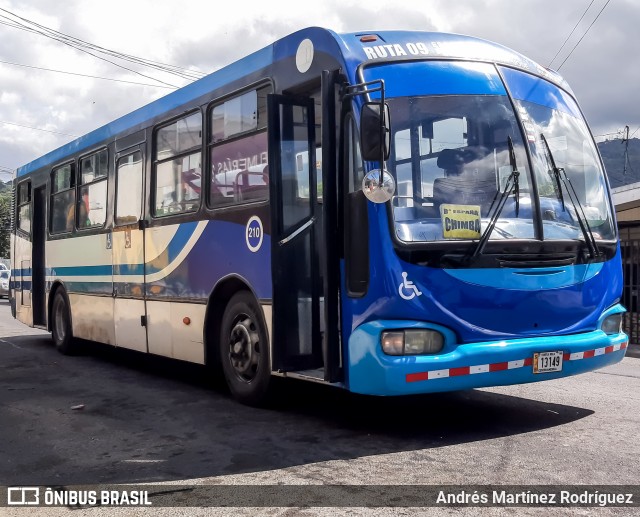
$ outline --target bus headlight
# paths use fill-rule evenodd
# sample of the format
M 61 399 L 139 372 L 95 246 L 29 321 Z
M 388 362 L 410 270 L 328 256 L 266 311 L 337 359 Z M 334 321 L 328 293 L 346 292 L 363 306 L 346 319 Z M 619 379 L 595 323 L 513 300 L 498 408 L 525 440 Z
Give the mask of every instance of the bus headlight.
M 384 352 L 389 355 L 413 355 L 436 354 L 442 350 L 444 343 L 444 338 L 442 334 L 434 330 L 426 329 L 409 329 L 407 330 L 398 330 L 383 332 L 381 336 L 381 343 Z
M 603 320 L 601 328 L 605 333 L 609 335 L 618 334 L 622 332 L 622 327 L 623 313 L 618 313 L 609 316 Z

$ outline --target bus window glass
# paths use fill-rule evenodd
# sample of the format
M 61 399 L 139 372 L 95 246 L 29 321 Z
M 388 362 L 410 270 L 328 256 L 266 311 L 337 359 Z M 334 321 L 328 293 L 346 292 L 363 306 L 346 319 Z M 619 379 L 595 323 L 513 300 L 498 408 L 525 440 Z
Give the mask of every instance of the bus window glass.
M 73 230 L 75 222 L 75 190 L 73 180 L 73 172 L 74 168 L 71 163 L 53 170 L 52 177 L 51 214 L 50 233 L 55 234 L 70 232 Z
M 17 201 L 17 227 L 22 231 L 28 234 L 31 232 L 31 182 L 23 182 L 18 186 Z
M 511 175 L 508 138 L 512 140 L 519 172 L 519 195 L 517 204 L 513 196 L 507 197 L 495 230 L 490 235 L 491 239 L 529 239 L 535 237 L 534 214 L 535 202 L 525 145 L 517 118 L 502 81 L 494 65 L 482 63 L 442 61 L 383 64 L 366 68 L 363 72 L 366 81 L 381 79 L 385 81 L 385 93 L 390 109 L 392 141 L 397 150 L 392 152 L 387 166 L 396 179 L 397 187 L 393 201 L 396 238 L 406 242 L 434 242 L 479 239 L 494 212 L 492 204 L 501 186 Z
M 54 234 L 69 232 L 73 230 L 75 218 L 75 190 L 68 190 L 52 196 L 52 218 L 50 228 L 51 233 Z
M 506 81 L 516 102 L 518 113 L 523 123 L 532 153 L 533 165 L 539 192 L 545 239 L 584 239 L 576 209 L 568 198 L 565 187 L 562 187 L 563 195 L 559 192 L 548 154 L 549 150 L 558 168 L 564 171 L 575 189 L 589 226 L 596 239 L 615 240 L 616 231 L 607 192 L 606 180 L 592 137 L 577 105 L 570 95 L 553 84 L 535 76 L 513 69 L 501 67 Z M 544 145 L 541 134 L 545 136 L 549 148 Z
M 82 158 L 80 162 L 81 172 L 81 183 L 84 184 L 88 183 L 98 178 L 107 176 L 108 154 L 107 150 L 103 150 L 98 153 Z
M 210 206 L 215 207 L 229 205 L 242 202 L 268 199 L 268 169 L 267 132 L 262 132 L 227 143 L 217 145 L 211 148 L 211 161 Z
M 308 156 L 309 136 L 306 108 L 299 106 L 281 106 L 281 110 L 291 110 L 291 114 L 281 114 L 280 121 L 291 120 L 292 126 L 281 127 L 281 138 L 282 198 L 283 213 L 282 220 L 282 231 L 286 232 L 311 215 L 311 199 L 309 195 L 310 171 Z
M 98 226 L 103 226 L 106 220 L 106 212 L 105 208 L 107 195 L 107 180 L 92 183 L 80 188 L 80 197 L 78 203 L 78 228 L 86 228 Z
M 159 217 L 196 211 L 200 204 L 202 154 L 201 150 L 202 120 L 201 113 L 197 112 L 160 129 L 155 133 L 156 159 L 154 170 L 154 184 L 155 194 L 154 215 Z
M 22 231 L 26 233 L 30 233 L 31 229 L 31 216 L 30 205 L 19 206 L 18 217 L 18 228 Z
M 267 87 L 256 90 L 253 90 L 228 100 L 214 107 L 211 113 L 211 139 L 212 143 L 220 142 L 239 134 L 259 129 L 266 128 L 266 97 L 271 89 Z
M 357 136 L 354 125 L 354 121 L 350 118 L 347 127 L 347 139 L 350 144 L 348 147 L 348 160 L 349 182 L 349 193 L 359 192 L 362 188 L 362 183 L 364 176 L 364 170 Z
M 71 188 L 72 184 L 72 167 L 70 163 L 57 169 L 53 170 L 52 193 L 56 193 Z
M 106 220 L 108 151 L 106 149 L 80 159 L 80 194 L 78 199 L 77 220 L 78 229 L 103 226 Z
M 155 215 L 162 216 L 179 213 L 196 211 L 199 206 L 201 183 L 201 154 L 199 152 L 158 164 L 156 168 L 155 197 Z
M 198 112 L 159 129 L 156 134 L 156 155 L 158 160 L 164 160 L 176 156 L 197 146 L 201 146 L 202 128 L 202 115 Z
M 116 183 L 116 201 L 115 220 L 118 225 L 135 223 L 140 219 L 142 210 L 143 179 L 142 162 L 142 156 L 140 152 L 136 152 L 118 160 Z

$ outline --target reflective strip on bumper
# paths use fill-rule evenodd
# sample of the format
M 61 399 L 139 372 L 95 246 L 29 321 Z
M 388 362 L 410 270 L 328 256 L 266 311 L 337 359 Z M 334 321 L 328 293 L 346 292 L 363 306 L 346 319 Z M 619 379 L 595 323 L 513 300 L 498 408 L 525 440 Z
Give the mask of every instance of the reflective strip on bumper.
M 523 359 L 506 362 L 458 367 L 447 369 L 442 369 L 416 373 L 406 374 L 406 383 L 451 377 L 516 369 L 533 365 L 533 358 L 529 357 Z M 623 343 L 581 352 L 576 352 L 570 354 L 566 353 L 562 356 L 564 361 L 573 361 L 586 359 L 615 352 L 627 348 L 628 342 Z

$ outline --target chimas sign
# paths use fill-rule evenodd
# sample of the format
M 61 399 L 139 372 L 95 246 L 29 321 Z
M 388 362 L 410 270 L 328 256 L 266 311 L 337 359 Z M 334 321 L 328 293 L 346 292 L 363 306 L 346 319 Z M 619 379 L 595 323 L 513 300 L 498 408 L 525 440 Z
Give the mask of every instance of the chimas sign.
M 441 204 L 440 211 L 443 229 L 443 235 L 445 239 L 479 239 L 481 235 L 481 207 L 477 205 L 467 205 Z

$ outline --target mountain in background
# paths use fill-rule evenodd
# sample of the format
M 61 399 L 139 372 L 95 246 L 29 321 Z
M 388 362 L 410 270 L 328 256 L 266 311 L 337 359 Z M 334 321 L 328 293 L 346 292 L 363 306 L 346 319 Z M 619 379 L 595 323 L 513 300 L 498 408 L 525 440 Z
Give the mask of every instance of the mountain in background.
M 640 139 L 636 138 L 631 138 L 628 144 L 628 159 L 625 172 L 625 143 L 620 139 L 606 141 L 598 143 L 599 150 L 602 156 L 611 187 L 614 188 L 633 183 L 640 182 Z

